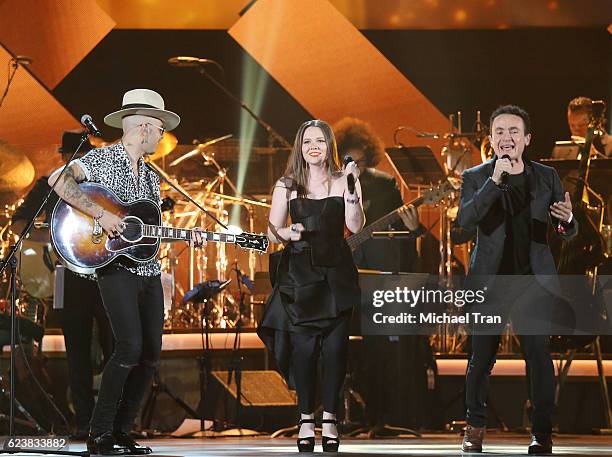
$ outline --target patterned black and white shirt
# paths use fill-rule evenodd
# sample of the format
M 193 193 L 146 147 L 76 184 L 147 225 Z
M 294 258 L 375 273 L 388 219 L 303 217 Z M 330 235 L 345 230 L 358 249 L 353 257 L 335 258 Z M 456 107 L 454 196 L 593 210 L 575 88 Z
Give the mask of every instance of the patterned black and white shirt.
M 122 143 L 118 143 L 107 147 L 94 149 L 72 163 L 78 164 L 86 176 L 87 181 L 98 183 L 112 191 L 125 203 L 129 203 L 138 199 L 147 198 L 161 205 L 160 190 L 160 180 L 155 172 L 146 166 L 143 158 L 139 159 L 138 168 L 138 178 L 134 175 L 129 156 Z M 156 259 L 135 266 L 123 264 L 121 259 L 115 262 L 128 270 L 140 276 L 154 276 L 162 274 L 160 260 Z

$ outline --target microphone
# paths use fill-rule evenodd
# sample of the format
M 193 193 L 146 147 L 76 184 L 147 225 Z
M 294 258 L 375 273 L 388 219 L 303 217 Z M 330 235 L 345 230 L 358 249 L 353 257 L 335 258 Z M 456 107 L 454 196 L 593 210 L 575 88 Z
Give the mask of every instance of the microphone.
M 24 66 L 30 65 L 33 61 L 31 57 L 23 55 L 16 55 L 12 60 L 16 63 L 18 63 Z
M 92 135 L 96 137 L 101 137 L 102 135 L 99 129 L 98 129 L 93 121 L 92 117 L 88 114 L 84 114 L 81 118 L 81 124 L 85 126 L 88 132 Z
M 504 171 L 503 170 L 501 177 L 501 182 L 504 184 L 506 184 L 507 178 L 509 174 L 508 172 Z M 502 159 L 506 159 L 510 160 L 510 156 L 508 154 L 504 154 L 501 158 Z
M 198 67 L 201 65 L 210 63 L 214 64 L 219 65 L 216 61 L 209 59 L 187 56 L 177 56 L 168 59 L 168 63 L 172 66 L 181 67 Z
M 349 192 L 351 195 L 354 194 L 355 188 L 355 182 L 353 174 L 352 173 L 348 175 L 347 176 L 347 183 Z M 347 155 L 343 157 L 343 163 L 345 167 L 350 163 L 354 161 L 351 156 Z

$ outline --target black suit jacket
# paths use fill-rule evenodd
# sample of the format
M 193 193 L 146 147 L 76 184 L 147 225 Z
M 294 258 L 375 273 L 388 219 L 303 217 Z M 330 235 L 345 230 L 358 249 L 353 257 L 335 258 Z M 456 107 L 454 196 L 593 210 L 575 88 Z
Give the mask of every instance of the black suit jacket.
M 496 275 L 500 267 L 506 235 L 505 213 L 502 197 L 503 190 L 492 181 L 495 158 L 480 165 L 464 171 L 461 192 L 461 199 L 457 221 L 464 230 L 476 230 L 477 234 L 476 246 L 472 252 L 468 277 L 478 275 Z M 564 192 L 559 176 L 554 168 L 530 161 L 524 157 L 526 175 L 530 191 L 531 238 L 530 243 L 530 265 L 533 272 L 544 287 L 555 294 L 559 294 L 559 285 L 557 280 L 555 263 L 547 241 L 548 224 L 552 225 L 555 233 L 566 239 L 572 239 L 578 232 L 578 223 L 574 218 L 570 224 L 564 224 L 565 231 L 557 231 L 559 220 L 551 217 L 549 207 L 552 203 L 564 200 Z

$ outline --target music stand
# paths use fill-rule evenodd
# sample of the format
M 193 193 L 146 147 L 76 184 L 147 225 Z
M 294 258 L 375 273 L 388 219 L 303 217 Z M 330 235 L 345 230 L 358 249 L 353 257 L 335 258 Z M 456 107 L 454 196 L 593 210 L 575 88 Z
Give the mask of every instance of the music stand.
M 430 147 L 426 146 L 419 146 L 417 147 L 411 147 L 387 148 L 386 152 L 397 170 L 400 174 L 406 183 L 416 185 L 428 185 L 446 180 L 446 176 L 438 161 L 435 157 Z

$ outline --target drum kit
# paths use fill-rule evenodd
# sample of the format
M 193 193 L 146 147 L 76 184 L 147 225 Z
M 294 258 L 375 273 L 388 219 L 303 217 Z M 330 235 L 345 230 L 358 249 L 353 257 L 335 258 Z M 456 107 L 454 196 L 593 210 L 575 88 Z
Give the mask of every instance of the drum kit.
M 201 227 L 207 230 L 222 231 L 242 230 L 231 225 L 233 213 L 244 216 L 235 218 L 244 221 L 245 231 L 255 231 L 255 210 L 260 209 L 267 210 L 271 205 L 256 199 L 243 197 L 230 178 L 227 171 L 215 157 L 214 151 L 210 151 L 211 146 L 229 139 L 231 134 L 202 143 L 197 143 L 187 152 L 181 154 L 166 166 L 167 157 L 175 150 L 166 146 L 162 152 L 158 151 L 148 159 L 148 165 L 156 171 L 162 180 L 163 215 L 165 223 L 179 227 Z M 254 278 L 257 255 L 253 252 L 239 252 L 223 243 L 214 243 L 201 250 L 169 243 L 162 246 L 161 255 L 163 274 L 162 281 L 165 291 L 166 327 L 174 329 L 199 328 L 201 319 L 199 301 L 185 300 L 185 296 L 197 286 L 211 280 L 228 281 L 232 263 L 245 261 L 249 277 Z M 255 326 L 253 304 L 249 301 L 241 314 L 235 288 L 243 286 L 238 284 L 232 289 L 225 289 L 207 299 L 208 324 L 213 328 L 234 328 L 238 318 L 242 317 L 244 326 Z M 178 181 L 171 173 L 186 161 L 199 161 L 200 165 L 209 169 L 210 178 Z
M 227 170 L 215 159 L 215 152 L 210 150 L 211 146 L 229 139 L 231 134 L 207 142 L 196 143 L 187 153 L 171 133 L 165 132 L 155 153 L 147 158 L 147 164 L 160 175 L 163 219 L 164 225 L 189 228 L 195 227 L 218 232 L 241 230 L 229 224 L 231 219 L 244 224 L 245 231 L 255 231 L 256 217 L 271 206 L 264 201 L 243 197 L 228 175 Z M 245 265 L 246 276 L 253 278 L 257 264 L 256 253 L 212 242 L 202 250 L 181 242 L 161 244 L 160 257 L 162 265 L 162 284 L 164 293 L 165 327 L 172 330 L 200 329 L 202 304 L 195 300 L 183 300 L 189 291 L 204 283 L 217 280 L 225 283 L 238 264 Z M 21 244 L 20 253 L 18 285 L 19 289 L 20 313 L 41 325 L 45 306 L 51 306 L 55 283 L 55 266 L 58 260 L 49 242 L 35 241 L 30 237 Z M 206 299 L 207 321 L 210 328 L 235 328 L 238 319 L 242 317 L 242 327 L 255 326 L 251 296 L 244 284 L 247 280 L 224 288 Z M 6 143 L 0 142 L 0 192 L 10 192 L 17 195 L 30 185 L 34 178 L 34 168 L 26 156 Z M 0 215 L 0 258 L 5 256 L 11 243 L 17 239 L 18 234 L 12 225 L 11 218 L 24 199 L 20 199 L 14 203 L 5 205 Z M 196 162 L 209 170 L 210 179 L 177 179 L 182 173 L 179 164 Z M 91 136 L 91 146 L 101 147 L 113 144 Z M 0 284 L 4 304 L 9 292 L 7 281 Z M 237 287 L 242 287 L 241 292 L 246 298 L 243 309 L 240 309 Z M 47 229 L 46 224 L 39 220 L 35 227 Z

